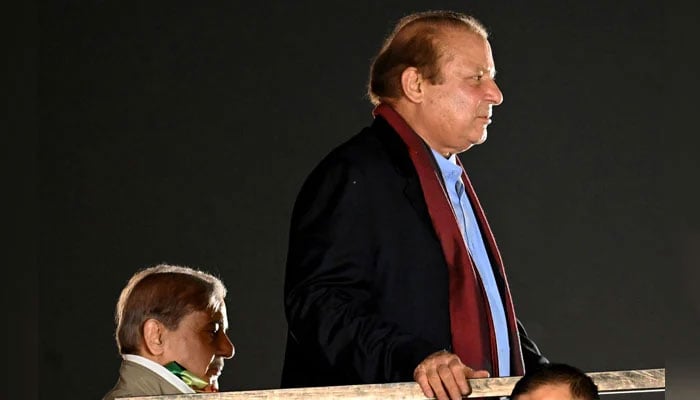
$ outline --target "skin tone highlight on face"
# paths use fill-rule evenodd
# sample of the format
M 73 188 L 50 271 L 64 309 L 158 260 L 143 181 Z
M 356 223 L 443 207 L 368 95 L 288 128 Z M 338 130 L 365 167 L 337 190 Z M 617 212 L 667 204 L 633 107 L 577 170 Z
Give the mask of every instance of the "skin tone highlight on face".
M 463 29 L 451 29 L 445 31 L 440 40 L 443 47 L 443 54 L 441 58 L 440 79 L 434 83 L 422 78 L 415 68 L 415 76 L 409 76 L 405 81 L 412 91 L 408 97 L 415 103 L 410 114 L 410 124 L 421 137 L 434 149 L 447 157 L 453 154 L 462 152 L 477 144 L 483 143 L 487 136 L 487 127 L 491 122 L 492 108 L 502 103 L 503 95 L 495 81 L 495 67 L 489 42 L 481 36 Z
M 194 311 L 182 319 L 177 329 L 171 331 L 167 330 L 163 333 L 164 351 L 162 359 L 177 362 L 189 371 L 210 382 L 215 381 L 223 369 L 223 360 L 231 358 L 235 351 L 234 347 L 226 333 L 228 326 L 226 310 L 223 306 L 220 311 L 213 314 L 205 311 Z

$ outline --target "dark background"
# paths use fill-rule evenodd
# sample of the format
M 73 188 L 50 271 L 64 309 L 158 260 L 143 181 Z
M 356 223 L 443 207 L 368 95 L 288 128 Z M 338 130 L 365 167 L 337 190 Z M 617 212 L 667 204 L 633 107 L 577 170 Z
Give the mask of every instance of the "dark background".
M 473 13 L 489 28 L 504 103 L 495 109 L 488 142 L 461 155 L 484 205 L 504 257 L 519 316 L 550 360 L 570 363 L 587 371 L 668 368 L 668 398 L 688 398 L 700 358 L 696 341 L 700 304 L 695 298 L 700 272 L 700 227 L 698 223 L 698 135 L 694 120 L 697 72 L 679 53 L 694 52 L 696 17 L 678 5 L 662 1 L 411 1 L 296 2 L 64 1 L 22 5 L 13 33 L 21 40 L 8 65 L 17 75 L 10 83 L 9 127 L 20 135 L 20 146 L 5 147 L 17 212 L 10 214 L 15 240 L 8 243 L 8 253 L 20 260 L 5 286 L 4 297 L 12 329 L 5 330 L 6 368 L 13 373 L 6 398 L 99 399 L 115 382 L 120 361 L 113 338 L 113 309 L 122 286 L 137 269 L 162 262 L 200 267 L 221 276 L 228 287 L 230 334 L 237 351 L 220 379 L 223 391 L 278 388 L 286 330 L 281 300 L 288 225 L 295 195 L 307 173 L 330 149 L 370 123 L 371 106 L 364 94 L 369 63 L 397 19 L 409 12 L 441 8 Z M 623 399 L 661 399 L 663 393 L 618 396 Z M 14 149 L 29 149 L 29 158 L 12 154 Z

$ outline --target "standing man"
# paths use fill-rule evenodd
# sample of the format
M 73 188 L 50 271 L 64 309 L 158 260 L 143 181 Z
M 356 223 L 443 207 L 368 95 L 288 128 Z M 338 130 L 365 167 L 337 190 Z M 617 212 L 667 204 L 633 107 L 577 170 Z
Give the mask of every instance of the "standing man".
M 484 213 L 457 155 L 484 142 L 493 107 L 502 103 L 503 95 L 494 80 L 495 68 L 485 28 L 473 17 L 454 12 L 432 11 L 404 17 L 385 42 L 370 69 L 369 94 L 375 106 L 373 124 L 331 152 L 310 174 L 297 197 L 292 217 L 285 286 L 285 307 L 289 332 L 282 378 L 282 387 L 338 385 L 416 380 L 427 397 L 458 399 L 471 392 L 467 378 L 523 374 L 525 367 L 547 362 L 517 321 L 501 257 Z

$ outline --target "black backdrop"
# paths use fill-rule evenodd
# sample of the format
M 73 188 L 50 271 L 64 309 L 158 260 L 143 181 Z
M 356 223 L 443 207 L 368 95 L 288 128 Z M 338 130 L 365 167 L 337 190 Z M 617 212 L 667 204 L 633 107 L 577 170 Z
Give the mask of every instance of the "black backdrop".
M 434 1 L 264 2 L 69 1 L 44 3 L 24 9 L 36 51 L 23 54 L 37 74 L 24 74 L 24 87 L 37 93 L 23 128 L 38 135 L 33 141 L 37 201 L 33 237 L 37 272 L 27 268 L 5 293 L 29 294 L 16 314 L 29 332 L 18 341 L 29 349 L 24 353 L 8 340 L 9 355 L 32 360 L 24 363 L 26 388 L 9 397 L 50 399 L 99 398 L 115 382 L 119 360 L 113 338 L 113 308 L 121 287 L 135 270 L 164 261 L 204 268 L 221 276 L 229 288 L 230 335 L 238 351 L 221 378 L 222 390 L 278 388 L 285 335 L 282 290 L 288 224 L 294 197 L 305 175 L 326 152 L 370 122 L 370 105 L 364 94 L 368 64 L 395 21 L 410 11 L 444 8 L 473 13 L 489 28 L 504 104 L 496 108 L 488 142 L 461 155 L 491 221 L 505 259 L 518 314 L 549 359 L 571 363 L 587 371 L 665 367 L 675 360 L 684 382 L 693 378 L 698 356 L 694 335 L 700 305 L 692 299 L 698 279 L 700 232 L 697 215 L 698 139 L 694 126 L 677 121 L 679 114 L 693 115 L 694 106 L 683 86 L 698 83 L 692 67 L 677 60 L 671 49 L 693 47 L 687 28 L 697 19 L 662 1 Z M 663 394 L 639 394 L 619 398 L 661 399 Z

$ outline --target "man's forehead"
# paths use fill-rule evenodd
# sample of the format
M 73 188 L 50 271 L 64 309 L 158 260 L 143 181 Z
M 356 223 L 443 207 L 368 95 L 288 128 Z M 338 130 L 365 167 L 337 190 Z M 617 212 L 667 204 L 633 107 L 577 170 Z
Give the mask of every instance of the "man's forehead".
M 496 72 L 490 46 L 487 40 L 481 36 L 475 33 L 466 31 L 446 35 L 440 45 L 443 61 L 448 62 L 457 61 L 462 63 L 471 68 L 493 76 Z
M 476 57 L 471 57 L 467 54 L 463 54 L 462 58 L 453 56 L 445 59 L 443 66 L 444 65 L 456 62 L 460 63 L 461 67 L 467 69 L 471 73 L 479 75 L 487 75 L 491 77 L 495 77 L 496 73 L 496 69 L 494 65 L 490 63 L 490 59 L 487 63 L 476 59 Z
M 227 317 L 225 309 L 213 310 L 204 310 L 194 311 L 190 314 L 194 319 L 203 323 L 221 323 L 226 322 Z
M 225 305 L 222 305 L 222 307 L 211 314 L 211 321 L 217 323 L 221 324 L 224 328 L 225 330 L 228 326 L 228 323 Z

